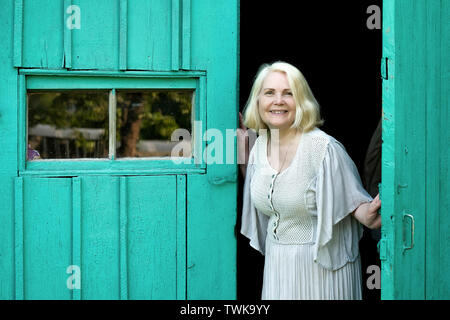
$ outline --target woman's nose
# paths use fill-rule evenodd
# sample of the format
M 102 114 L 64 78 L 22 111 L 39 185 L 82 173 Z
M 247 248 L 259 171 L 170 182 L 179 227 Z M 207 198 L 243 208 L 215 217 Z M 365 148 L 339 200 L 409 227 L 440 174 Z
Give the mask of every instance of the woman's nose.
M 284 97 L 280 94 L 275 94 L 274 99 L 274 103 L 278 105 L 282 104 L 284 103 L 283 98 Z

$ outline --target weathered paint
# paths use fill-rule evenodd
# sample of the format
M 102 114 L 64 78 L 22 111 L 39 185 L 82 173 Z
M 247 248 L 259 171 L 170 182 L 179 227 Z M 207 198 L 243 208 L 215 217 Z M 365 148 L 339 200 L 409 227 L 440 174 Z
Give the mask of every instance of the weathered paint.
M 236 295 L 235 271 L 236 165 L 208 164 L 202 156 L 211 136 L 203 136 L 209 128 L 218 129 L 225 137 L 226 129 L 235 129 L 237 116 L 238 1 L 178 0 L 129 1 L 125 0 L 105 1 L 71 0 L 53 1 L 16 0 L 5 2 L 0 14 L 4 28 L 11 30 L 0 35 L 1 43 L 6 44 L 0 55 L 2 62 L 0 66 L 0 136 L 4 142 L 1 149 L 0 220 L 0 299 L 233 299 Z M 26 89 L 74 89 L 79 88 L 186 88 L 195 90 L 194 118 L 203 123 L 194 136 L 198 148 L 194 150 L 196 157 L 191 163 L 179 165 L 164 159 L 133 161 L 108 159 L 87 161 L 54 161 L 26 162 Z M 66 272 L 71 265 L 81 266 L 81 289 L 68 290 L 67 280 L 71 274 Z M 73 4 L 81 9 L 81 29 L 70 29 L 65 26 L 71 13 L 65 10 Z
M 450 181 L 448 172 L 449 134 L 447 128 L 449 122 L 448 113 L 448 99 L 449 23 L 450 19 L 449 6 L 445 1 L 421 1 L 385 0 L 383 8 L 383 58 L 387 58 L 387 79 L 383 79 L 383 120 L 382 225 L 382 299 L 448 299 L 449 295 L 448 275 L 450 271 L 449 255 L 446 255 L 449 245 L 448 230 L 450 221 L 446 215 L 448 211 L 448 185 Z M 414 231 L 412 229 L 411 215 L 414 220 Z M 411 238 L 415 245 L 410 249 Z

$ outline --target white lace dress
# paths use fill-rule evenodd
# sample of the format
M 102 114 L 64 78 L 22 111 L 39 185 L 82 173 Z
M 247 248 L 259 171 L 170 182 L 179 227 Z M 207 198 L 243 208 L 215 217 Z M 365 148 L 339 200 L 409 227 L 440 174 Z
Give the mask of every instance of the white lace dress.
M 244 200 L 241 232 L 250 239 L 250 245 L 265 255 L 264 273 L 262 299 L 302 300 L 307 299 L 319 300 L 332 299 L 362 299 L 362 279 L 358 243 L 362 235 L 362 227 L 357 220 L 350 215 L 361 203 L 369 202 L 373 199 L 363 188 L 356 166 L 346 152 L 344 147 L 336 140 L 317 128 L 307 133 L 303 133 L 298 146 L 296 154 L 288 168 L 278 173 L 271 167 L 267 159 L 267 135 L 261 135 L 256 141 L 250 155 L 244 189 Z

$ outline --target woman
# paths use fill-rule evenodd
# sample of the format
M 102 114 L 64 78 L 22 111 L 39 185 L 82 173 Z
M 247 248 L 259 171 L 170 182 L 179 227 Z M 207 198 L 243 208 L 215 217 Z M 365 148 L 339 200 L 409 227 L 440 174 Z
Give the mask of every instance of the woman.
M 306 81 L 300 71 L 292 65 L 282 62 L 261 66 L 254 83 L 244 113 L 244 125 L 260 133 L 248 157 L 248 165 L 242 165 L 242 172 L 246 176 L 244 188 L 244 200 L 241 232 L 250 239 L 251 246 L 260 251 L 265 257 L 262 299 L 362 299 L 361 266 L 358 244 L 363 232 L 362 224 L 372 229 L 381 227 L 381 217 L 376 213 L 381 205 L 378 194 L 374 200 L 363 188 L 357 169 L 341 144 L 318 128 L 322 123 L 319 112 L 319 107 Z M 245 134 L 245 127 L 239 131 L 239 142 Z M 239 147 L 241 155 L 245 144 L 240 143 Z

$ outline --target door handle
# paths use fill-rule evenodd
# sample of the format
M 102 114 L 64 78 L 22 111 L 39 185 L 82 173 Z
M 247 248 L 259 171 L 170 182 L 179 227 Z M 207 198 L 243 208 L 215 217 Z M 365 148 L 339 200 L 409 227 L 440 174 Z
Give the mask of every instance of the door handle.
M 415 225 L 415 221 L 413 215 L 409 214 L 403 214 L 403 223 L 405 219 L 405 218 L 409 218 L 411 221 L 411 227 L 410 246 L 407 246 L 403 245 L 403 252 L 404 252 L 413 248 L 414 246 L 414 237 Z

